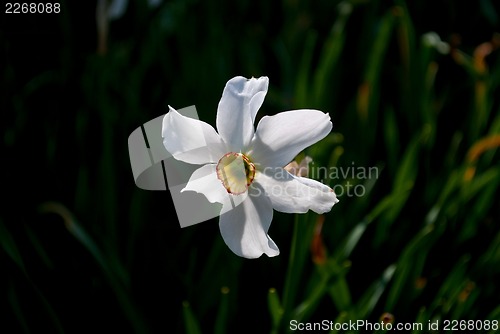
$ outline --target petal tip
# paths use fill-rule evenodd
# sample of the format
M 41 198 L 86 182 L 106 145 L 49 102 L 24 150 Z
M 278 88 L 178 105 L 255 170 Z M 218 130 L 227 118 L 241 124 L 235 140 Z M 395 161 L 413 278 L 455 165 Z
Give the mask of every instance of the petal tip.
M 281 251 L 277 250 L 273 252 L 269 252 L 269 251 L 265 253 L 268 257 L 275 257 L 279 255 L 281 253 L 279 252 Z

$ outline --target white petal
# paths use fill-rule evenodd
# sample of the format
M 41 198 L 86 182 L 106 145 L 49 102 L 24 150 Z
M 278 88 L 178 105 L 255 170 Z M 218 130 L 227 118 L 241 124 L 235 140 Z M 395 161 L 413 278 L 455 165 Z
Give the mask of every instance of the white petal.
M 229 195 L 219 179 L 217 177 L 216 168 L 216 164 L 208 164 L 201 167 L 194 171 L 189 180 L 187 184 L 180 192 L 189 191 L 194 191 L 203 194 L 207 198 L 209 202 L 214 203 L 219 203 L 223 204 L 227 199 Z
M 291 174 L 282 168 L 278 167 L 276 168 L 267 168 L 262 172 L 258 172 L 254 181 L 261 185 L 270 199 L 275 210 L 286 213 L 304 213 L 311 210 L 319 214 L 331 211 L 332 206 L 339 201 L 331 188 L 317 181 L 308 178 L 298 177 Z
M 216 176 L 216 164 L 207 164 L 195 170 L 191 175 L 185 186 L 179 192 L 184 193 L 195 192 L 203 195 L 210 203 L 221 203 L 222 205 L 206 205 L 203 201 L 199 201 L 198 197 L 190 197 L 182 196 L 173 198 L 179 201 L 176 205 L 176 209 L 179 217 L 181 215 L 185 217 L 193 217 L 191 216 L 206 218 L 197 222 L 200 222 L 218 216 L 240 205 L 248 196 L 248 192 L 238 195 L 229 194 L 224 187 L 221 182 Z M 184 220 L 181 224 L 183 227 L 191 224 L 193 222 Z M 190 205 L 189 199 L 196 201 L 195 206 Z M 171 192 L 175 189 L 169 185 Z M 186 199 L 186 202 L 179 202 L 183 199 Z M 193 209 L 198 212 L 192 214 Z M 213 214 L 217 211 L 216 215 Z
M 270 257 L 279 255 L 279 249 L 267 233 L 271 223 L 273 215 L 273 211 L 271 203 L 260 188 L 253 186 L 249 188 L 249 196 L 239 205 L 221 215 L 219 223 L 221 234 L 225 242 L 234 253 L 245 258 L 258 258 L 264 253 Z
M 247 79 L 239 76 L 228 81 L 225 87 L 220 101 L 218 107 L 216 123 L 218 131 L 220 135 L 231 150 L 237 153 L 246 148 L 250 142 L 254 134 L 254 128 L 253 123 L 258 110 L 262 104 L 267 92 L 269 80 L 265 77 Z
M 216 163 L 227 151 L 225 144 L 212 126 L 204 122 L 181 115 L 174 109 L 170 107 L 170 111 L 165 116 L 163 120 L 162 131 L 163 143 L 166 149 L 175 159 L 193 164 L 197 164 Z
M 261 119 L 259 123 L 250 147 L 249 155 L 251 156 L 252 161 L 262 167 L 282 167 L 288 164 L 299 153 L 304 149 L 322 139 L 329 134 L 332 128 L 332 124 L 329 115 L 317 110 L 304 109 L 285 112 L 280 113 L 273 116 L 266 116 Z

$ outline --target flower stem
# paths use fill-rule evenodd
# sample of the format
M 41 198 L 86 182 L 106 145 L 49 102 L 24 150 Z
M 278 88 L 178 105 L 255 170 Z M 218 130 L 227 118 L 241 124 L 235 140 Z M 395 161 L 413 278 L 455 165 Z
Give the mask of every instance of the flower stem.
M 282 329 L 291 314 L 291 311 L 296 292 L 297 285 L 300 278 L 297 274 L 298 270 L 301 266 L 298 260 L 299 258 L 298 253 L 299 255 L 298 248 L 299 248 L 298 241 L 299 229 L 301 228 L 300 223 L 300 216 L 297 214 L 295 214 L 294 223 L 294 228 L 290 252 L 289 262 L 285 279 L 283 297 L 283 302 L 282 306 L 283 310 L 283 315 L 281 319 L 281 325 Z

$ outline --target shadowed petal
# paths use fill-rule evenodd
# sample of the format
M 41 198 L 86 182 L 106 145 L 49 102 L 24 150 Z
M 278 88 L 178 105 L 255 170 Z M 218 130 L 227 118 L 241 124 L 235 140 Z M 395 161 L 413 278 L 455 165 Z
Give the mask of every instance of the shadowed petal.
M 317 110 L 304 109 L 284 112 L 271 116 L 265 116 L 260 121 L 251 144 L 249 153 L 253 161 L 257 163 L 262 167 L 282 167 L 288 164 L 299 153 L 304 149 L 322 139 L 330 133 L 332 126 L 329 115 Z
M 188 163 L 195 164 L 216 163 L 227 151 L 224 143 L 213 127 L 204 122 L 181 115 L 174 109 L 170 107 L 170 111 L 164 116 L 162 131 L 163 143 L 167 151 L 176 159 Z
M 270 257 L 279 255 L 279 249 L 267 233 L 271 223 L 273 215 L 273 211 L 270 200 L 263 194 L 263 190 L 252 186 L 249 189 L 249 196 L 239 205 L 221 215 L 219 223 L 221 234 L 225 242 L 232 251 L 237 255 L 247 258 L 258 258 L 264 253 Z
M 203 194 L 207 198 L 209 202 L 214 203 L 220 203 L 222 204 L 229 200 L 228 199 L 229 195 L 219 179 L 217 177 L 216 168 L 216 164 L 208 164 L 201 167 L 194 171 L 189 180 L 187 184 L 180 192 L 189 191 L 194 191 Z
M 218 106 L 216 124 L 219 133 L 232 152 L 238 153 L 248 146 L 254 134 L 254 127 L 253 123 L 258 110 L 262 104 L 267 92 L 269 80 L 265 77 L 247 79 L 243 77 L 239 76 L 228 81 L 224 89 L 223 94 Z

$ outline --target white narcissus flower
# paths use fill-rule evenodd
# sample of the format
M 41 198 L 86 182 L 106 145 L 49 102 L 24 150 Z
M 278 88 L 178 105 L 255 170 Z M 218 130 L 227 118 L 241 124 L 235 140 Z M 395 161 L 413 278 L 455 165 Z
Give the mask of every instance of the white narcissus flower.
M 243 77 L 235 77 L 227 82 L 218 106 L 216 122 L 218 133 L 207 123 L 183 116 L 171 107 L 163 120 L 162 136 L 165 149 L 177 160 L 192 164 L 203 165 L 192 174 L 186 186 L 182 191 L 194 191 L 205 195 L 210 202 L 223 203 L 219 224 L 221 234 L 225 242 L 235 254 L 248 258 L 258 258 L 264 253 L 271 257 L 279 254 L 279 249 L 268 234 L 273 215 L 273 209 L 284 213 L 304 213 L 310 210 L 320 214 L 330 211 L 332 206 L 339 201 L 332 189 L 318 181 L 293 175 L 284 169 L 298 153 L 327 136 L 333 127 L 329 115 L 317 110 L 306 109 L 283 112 L 273 116 L 263 116 L 254 131 L 254 120 L 267 92 L 269 80 L 265 77 L 247 79 Z

